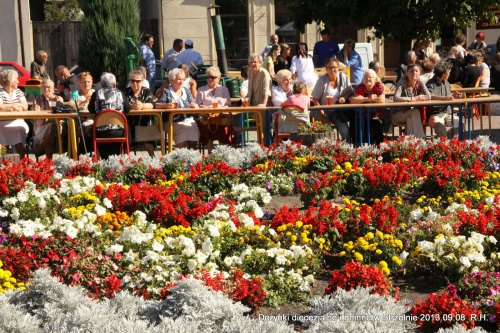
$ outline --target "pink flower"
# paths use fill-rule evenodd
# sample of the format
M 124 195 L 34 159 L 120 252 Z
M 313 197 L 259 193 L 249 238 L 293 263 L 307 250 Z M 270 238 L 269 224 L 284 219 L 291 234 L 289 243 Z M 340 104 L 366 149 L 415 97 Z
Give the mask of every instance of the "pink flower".
M 116 253 L 114 257 L 116 261 L 117 260 L 120 260 L 122 256 L 120 253 Z
M 82 276 L 80 273 L 75 273 L 72 277 L 75 282 L 79 280 Z
M 104 256 L 105 261 L 109 262 L 110 261 L 110 257 L 106 255 L 105 258 Z

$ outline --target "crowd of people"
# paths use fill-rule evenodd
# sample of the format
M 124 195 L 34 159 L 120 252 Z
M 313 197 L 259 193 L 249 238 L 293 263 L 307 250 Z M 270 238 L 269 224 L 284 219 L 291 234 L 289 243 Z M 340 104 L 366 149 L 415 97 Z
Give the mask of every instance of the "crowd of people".
M 343 140 L 353 142 L 356 133 L 353 110 L 307 110 L 310 105 L 316 106 L 349 103 L 383 103 L 388 89 L 379 79 L 380 64 L 375 60 L 364 71 L 354 40 L 348 39 L 341 50 L 328 31 L 323 29 L 320 42 L 315 43 L 311 57 L 306 43 L 297 43 L 295 56 L 290 56 L 290 46 L 285 43 L 279 44 L 279 37 L 274 33 L 262 54 L 252 53 L 248 59 L 248 66 L 243 66 L 240 73 L 244 80 L 240 88 L 240 95 L 245 104 L 260 107 L 273 106 L 278 107 L 286 123 L 285 107 L 291 105 L 299 109 L 298 117 L 306 123 L 311 119 L 325 123 L 334 124 Z M 100 88 L 93 90 L 94 79 L 88 71 L 75 76 L 63 65 L 55 69 L 56 82 L 52 81 L 45 67 L 48 57 L 46 52 L 38 51 L 31 67 L 32 77 L 41 79 L 42 94 L 33 101 L 33 110 L 46 110 L 66 102 L 71 105 L 95 114 L 107 109 L 114 109 L 126 114 L 131 110 L 154 109 L 224 108 L 232 104 L 228 88 L 220 84 L 221 73 L 218 67 L 212 66 L 206 70 L 207 85 L 199 87 L 191 75 L 204 60 L 194 48 L 192 40 L 175 39 L 172 48 L 165 53 L 160 66 L 168 73 L 168 81 L 155 92 L 156 61 L 153 52 L 154 36 L 147 34 L 143 37 L 140 51 L 144 61 L 144 66 L 130 72 L 128 86 L 124 91 L 116 89 L 116 76 L 106 72 L 99 78 Z M 459 84 L 464 87 L 500 85 L 500 52 L 494 56 L 491 67 L 487 65 L 484 50 L 486 46 L 484 33 L 480 32 L 466 50 L 466 38 L 461 33 L 455 37 L 456 45 L 450 49 L 448 58 L 442 59 L 433 50 L 431 40 L 417 40 L 406 54 L 405 63 L 399 66 L 394 101 L 452 100 L 462 95 L 451 93 L 451 84 Z M 440 136 L 449 137 L 451 127 L 451 108 L 447 106 L 427 108 L 424 120 L 420 109 L 411 107 L 391 110 L 373 109 L 370 115 L 370 133 L 372 142 L 381 142 L 392 123 L 406 123 L 406 135 L 424 138 L 423 120 Z M 231 116 L 222 113 L 197 115 L 189 113 L 173 117 L 174 141 L 178 148 L 196 148 L 200 141 L 211 153 L 215 141 L 224 144 L 232 144 Z M 0 144 L 13 147 L 23 158 L 26 153 L 26 138 L 29 132 L 33 133 L 35 156 L 45 155 L 52 159 L 58 132 L 65 129 L 54 120 L 37 120 L 32 123 L 19 120 L 0 121 Z M 5 70 L 0 73 L 0 110 L 22 111 L 28 109 L 28 103 L 22 91 L 18 89 L 17 71 Z M 134 141 L 136 126 L 147 126 L 153 123 L 153 116 L 128 117 L 130 142 Z M 125 134 L 124 128 L 116 125 L 108 125 L 97 128 L 97 137 L 114 137 Z M 88 147 L 92 147 L 92 122 L 86 121 L 78 129 L 79 141 L 86 141 Z M 102 158 L 119 153 L 119 144 L 100 144 L 99 153 Z M 154 155 L 155 141 L 141 142 L 150 156 Z M 168 124 L 168 111 L 162 115 L 165 129 Z M 318 78 L 317 67 L 324 67 L 325 74 Z M 270 141 L 269 130 L 265 130 L 265 143 Z M 350 78 L 344 73 L 345 66 L 350 68 Z M 264 120 L 267 111 L 261 111 Z M 75 101 L 72 93 L 77 91 Z

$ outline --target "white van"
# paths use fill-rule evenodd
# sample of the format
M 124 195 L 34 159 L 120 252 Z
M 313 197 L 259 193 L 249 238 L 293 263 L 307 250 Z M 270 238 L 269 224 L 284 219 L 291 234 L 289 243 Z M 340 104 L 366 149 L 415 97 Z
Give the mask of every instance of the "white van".
M 369 67 L 369 63 L 374 60 L 373 59 L 373 52 L 371 43 L 356 43 L 355 45 L 355 49 L 354 49 L 360 56 L 362 60 L 363 69 L 366 71 Z M 339 49 L 342 50 L 344 46 L 344 44 L 339 44 Z

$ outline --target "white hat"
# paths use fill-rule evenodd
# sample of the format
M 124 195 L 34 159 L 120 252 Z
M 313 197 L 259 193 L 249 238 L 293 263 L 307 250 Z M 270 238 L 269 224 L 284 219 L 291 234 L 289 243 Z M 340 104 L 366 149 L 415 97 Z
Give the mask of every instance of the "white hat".
M 194 46 L 193 45 L 193 41 L 190 39 L 187 40 L 183 43 L 186 45 Z

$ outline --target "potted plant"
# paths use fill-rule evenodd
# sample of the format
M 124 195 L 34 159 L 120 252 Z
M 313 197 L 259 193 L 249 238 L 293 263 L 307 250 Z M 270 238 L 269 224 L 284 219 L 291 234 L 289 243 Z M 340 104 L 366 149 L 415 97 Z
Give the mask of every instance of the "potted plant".
M 298 133 L 291 133 L 291 140 L 297 142 L 302 141 L 303 144 L 309 146 L 315 143 L 317 140 L 325 138 L 333 139 L 333 130 L 330 124 L 324 124 L 318 121 L 313 120 L 311 123 L 299 124 Z
M 5 146 L 1 145 L 0 146 L 0 164 L 2 164 L 4 160 L 9 160 L 13 162 L 14 163 L 19 163 L 20 159 L 19 158 L 19 154 L 7 154 L 7 149 Z

